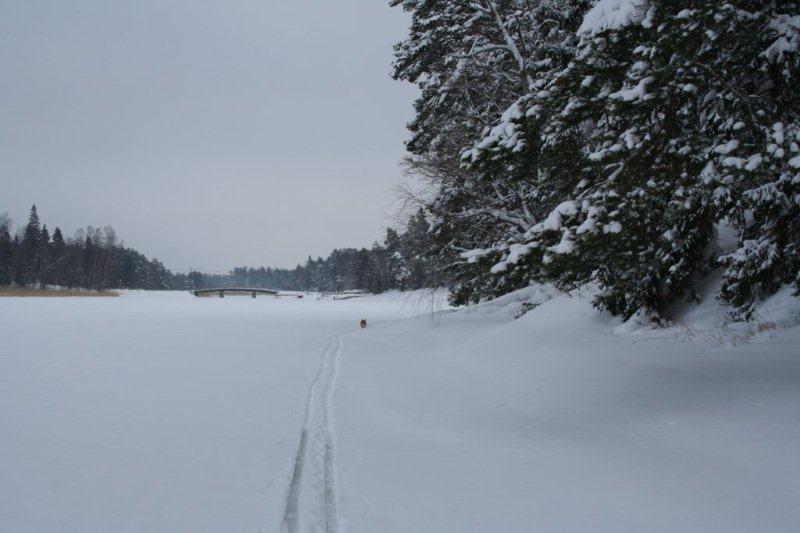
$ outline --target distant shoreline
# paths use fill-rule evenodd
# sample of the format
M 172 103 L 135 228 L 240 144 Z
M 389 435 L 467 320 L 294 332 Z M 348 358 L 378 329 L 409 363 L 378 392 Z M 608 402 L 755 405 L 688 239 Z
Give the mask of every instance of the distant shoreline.
M 41 289 L 26 287 L 0 287 L 0 297 L 118 297 L 120 293 L 113 291 L 88 290 L 82 289 L 55 289 L 51 288 Z

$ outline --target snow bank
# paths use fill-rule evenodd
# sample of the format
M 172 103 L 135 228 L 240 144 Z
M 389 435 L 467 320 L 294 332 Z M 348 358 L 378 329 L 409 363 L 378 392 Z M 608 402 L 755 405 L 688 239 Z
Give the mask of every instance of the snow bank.
M 792 287 L 786 286 L 765 300 L 756 304 L 751 321 L 734 320 L 731 315 L 732 307 L 715 298 L 722 278 L 720 270 L 701 280 L 697 288 L 701 299 L 700 303 L 688 302 L 679 302 L 673 312 L 677 318 L 666 328 L 655 328 L 650 320 L 638 314 L 613 329 L 616 334 L 650 338 L 687 340 L 692 339 L 706 344 L 710 349 L 716 347 L 732 347 L 742 343 L 775 336 L 783 330 L 792 329 L 800 325 L 800 298 L 796 297 Z M 722 228 L 724 232 L 723 237 L 723 248 L 730 245 L 727 241 L 727 228 Z
M 794 531 L 800 520 L 800 448 L 800 358 L 795 354 L 800 328 L 788 329 L 766 338 L 733 346 L 713 346 L 700 340 L 614 335 L 617 321 L 595 311 L 587 294 L 556 295 L 515 321 L 511 309 L 540 295 L 540 288 L 528 288 L 494 301 L 442 315 L 439 323 L 414 318 L 388 324 L 346 338 L 337 398 L 340 522 L 349 531 L 497 531 L 704 532 Z
M 466 314 L 495 315 L 502 319 L 517 318 L 528 310 L 538 306 L 554 297 L 556 292 L 550 285 L 535 284 L 499 297 L 495 299 L 486 301 L 478 304 L 459 309 L 457 313 Z

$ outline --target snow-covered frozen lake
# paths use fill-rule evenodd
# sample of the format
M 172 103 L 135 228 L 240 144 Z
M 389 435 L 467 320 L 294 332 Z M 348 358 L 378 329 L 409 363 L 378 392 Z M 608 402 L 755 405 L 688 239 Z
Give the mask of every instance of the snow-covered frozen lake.
M 518 320 L 502 305 L 443 313 L 432 319 L 424 302 L 396 294 L 341 301 L 285 298 L 195 298 L 185 293 L 131 293 L 118 298 L 0 298 L 0 532 L 35 532 L 482 531 L 790 532 L 800 523 L 800 333 L 796 327 L 729 345 L 694 332 L 683 337 L 678 329 L 643 335 L 623 333 L 581 298 L 556 297 Z M 370 319 L 367 330 L 357 328 L 361 317 Z
M 260 297 L 196 298 L 185 293 L 129 293 L 119 298 L 0 298 L 0 531 L 16 532 L 73 531 L 151 531 L 258 531 L 279 524 L 299 436 L 309 385 L 318 368 L 322 352 L 332 336 L 355 329 L 363 313 L 376 324 L 412 311 L 415 306 L 393 299 L 371 298 L 369 302 Z

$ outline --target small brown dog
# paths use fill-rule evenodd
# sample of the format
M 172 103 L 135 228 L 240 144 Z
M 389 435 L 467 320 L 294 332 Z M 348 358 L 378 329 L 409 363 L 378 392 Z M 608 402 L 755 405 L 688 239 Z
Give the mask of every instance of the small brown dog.
M 362 328 L 366 328 L 367 326 L 367 320 L 365 319 L 361 319 L 360 323 L 360 327 Z

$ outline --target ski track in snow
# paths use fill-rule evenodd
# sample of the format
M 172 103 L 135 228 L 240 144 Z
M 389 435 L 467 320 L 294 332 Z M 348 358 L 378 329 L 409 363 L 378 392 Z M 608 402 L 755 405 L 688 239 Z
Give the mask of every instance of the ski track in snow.
M 300 531 L 301 526 L 310 531 L 322 531 L 329 533 L 337 531 L 335 471 L 335 435 L 333 423 L 333 397 L 338 375 L 342 341 L 338 336 L 333 336 L 323 352 L 318 370 L 309 387 L 299 442 L 292 469 L 291 481 L 287 491 L 281 531 L 291 533 Z

